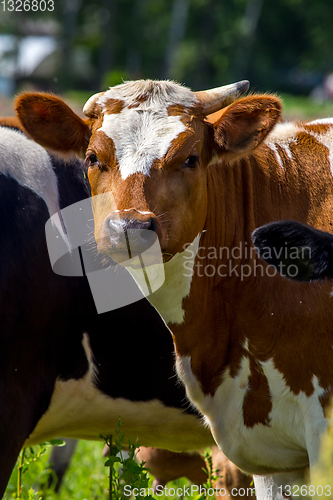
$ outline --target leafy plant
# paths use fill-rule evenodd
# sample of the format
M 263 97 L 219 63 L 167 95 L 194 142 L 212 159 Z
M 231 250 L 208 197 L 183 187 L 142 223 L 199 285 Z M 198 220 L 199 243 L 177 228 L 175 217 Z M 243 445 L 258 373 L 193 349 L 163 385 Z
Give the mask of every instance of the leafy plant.
M 207 475 L 207 480 L 204 484 L 201 489 L 202 493 L 200 493 L 192 500 L 205 500 L 208 498 L 215 498 L 214 484 L 221 476 L 218 474 L 219 470 L 214 470 L 212 460 L 212 454 L 210 449 L 207 449 L 203 454 L 207 467 L 202 469 Z
M 23 476 L 27 471 L 31 464 L 39 460 L 46 452 L 49 446 L 64 446 L 66 443 L 59 439 L 54 439 L 50 441 L 42 443 L 34 447 L 22 448 L 19 458 L 17 466 L 17 476 L 16 491 L 12 494 L 12 498 L 18 500 L 41 500 L 40 491 L 36 493 L 32 487 L 28 491 L 28 496 L 23 493 Z M 43 489 L 45 489 L 45 484 L 40 487 Z
M 120 500 L 131 495 L 125 495 L 124 489 L 126 485 L 130 485 L 132 490 L 137 487 L 138 491 L 148 490 L 149 479 L 148 474 L 149 469 L 144 466 L 144 461 L 140 465 L 135 459 L 139 446 L 137 442 L 133 444 L 128 440 L 127 448 L 128 452 L 128 458 L 123 453 L 125 437 L 120 431 L 121 423 L 121 417 L 119 417 L 115 431 L 114 442 L 112 436 L 101 437 L 109 447 L 109 457 L 104 465 L 110 468 L 109 479 L 109 483 L 110 499 L 115 500 Z M 140 499 L 153 500 L 153 496 L 149 495 L 140 496 Z

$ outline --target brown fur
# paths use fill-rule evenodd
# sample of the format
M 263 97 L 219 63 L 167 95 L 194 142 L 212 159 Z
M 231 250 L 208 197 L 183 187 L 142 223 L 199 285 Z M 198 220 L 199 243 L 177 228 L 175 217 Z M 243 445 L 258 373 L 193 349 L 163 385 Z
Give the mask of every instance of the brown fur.
M 110 98 L 104 103 L 103 108 L 106 114 L 116 114 L 121 112 L 124 107 L 124 102 L 120 100 Z

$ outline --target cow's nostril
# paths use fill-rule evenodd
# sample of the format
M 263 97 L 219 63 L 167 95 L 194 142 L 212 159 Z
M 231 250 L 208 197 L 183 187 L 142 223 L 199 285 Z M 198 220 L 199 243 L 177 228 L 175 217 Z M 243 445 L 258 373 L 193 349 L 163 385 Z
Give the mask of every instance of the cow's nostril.
M 146 245 L 147 243 L 152 244 L 155 239 L 153 234 L 151 233 L 156 233 L 157 229 L 157 225 L 155 220 L 156 219 L 152 218 L 143 224 L 142 225 L 141 230 L 139 234 L 141 239 Z
M 155 218 L 151 218 L 150 220 L 150 224 L 148 228 L 146 229 L 148 229 L 155 232 L 157 231 L 157 223 Z
M 146 230 L 155 231 L 156 233 L 157 226 L 156 222 L 154 218 L 152 218 L 146 221 L 141 223 L 141 227 L 139 226 L 142 229 Z
M 122 233 L 124 230 L 124 226 L 122 221 L 120 220 L 114 219 L 110 217 L 108 217 L 108 219 L 106 221 L 106 226 L 109 232 L 112 233 L 112 232 L 117 233 Z

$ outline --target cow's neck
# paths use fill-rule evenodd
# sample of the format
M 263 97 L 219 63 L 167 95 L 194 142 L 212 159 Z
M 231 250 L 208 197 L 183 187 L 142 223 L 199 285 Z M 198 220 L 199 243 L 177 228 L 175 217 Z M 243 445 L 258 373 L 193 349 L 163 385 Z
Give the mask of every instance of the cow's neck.
M 291 164 L 282 170 L 273 150 L 264 144 L 253 156 L 229 165 L 222 164 L 210 167 L 208 178 L 208 210 L 205 228 L 200 240 L 199 251 L 194 263 L 194 274 L 190 284 L 190 293 L 182 301 L 184 323 L 176 322 L 170 326 L 174 336 L 177 352 L 182 358 L 190 356 L 192 371 L 206 393 L 214 393 L 220 382 L 222 374 L 228 369 L 232 373 L 236 373 L 244 356 L 244 347 L 248 340 L 252 346 L 258 345 L 258 355 L 263 362 L 270 359 L 273 345 L 288 341 L 282 339 L 290 325 L 287 320 L 289 314 L 298 314 L 300 318 L 304 317 L 303 297 L 308 293 L 303 284 L 286 282 L 277 275 L 274 279 L 266 274 L 267 265 L 258 258 L 251 242 L 251 234 L 255 228 L 275 220 L 292 219 L 326 228 L 330 217 L 322 198 L 318 200 L 317 192 L 329 184 L 319 168 L 317 173 L 313 173 L 313 162 L 306 164 L 302 162 Z M 317 302 L 313 304 L 313 317 L 319 315 L 322 304 Z M 269 334 L 263 340 L 259 333 L 267 330 Z M 323 166 L 331 176 L 329 162 Z M 288 304 L 280 298 L 288 294 Z M 257 268 L 257 276 L 253 271 L 255 265 L 262 266 Z M 171 288 L 167 292 L 174 295 L 175 289 Z M 313 189 L 314 181 L 318 189 Z M 327 209 L 330 200 L 327 196 Z
M 183 299 L 189 295 L 192 281 L 193 267 L 198 248 L 201 234 L 199 234 L 190 244 L 187 249 L 182 252 L 178 253 L 169 261 L 164 264 L 165 280 L 162 286 L 154 293 L 150 295 L 149 300 L 159 312 L 167 324 L 182 324 L 184 321 L 184 316 Z

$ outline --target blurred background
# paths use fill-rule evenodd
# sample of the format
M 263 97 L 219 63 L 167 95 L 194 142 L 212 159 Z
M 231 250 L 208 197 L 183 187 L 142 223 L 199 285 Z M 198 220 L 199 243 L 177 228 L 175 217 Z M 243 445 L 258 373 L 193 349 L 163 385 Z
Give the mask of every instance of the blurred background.
M 168 78 L 182 82 L 195 90 L 205 89 L 243 79 L 250 79 L 252 90 L 276 92 L 286 96 L 309 97 L 311 102 L 324 104 L 333 99 L 333 0 L 99 0 L 35 0 L 35 11 L 32 10 L 32 0 L 25 2 L 5 0 L 0 3 L 0 115 L 9 114 L 11 107 L 6 105 L 13 95 L 23 90 L 34 89 L 52 91 L 82 102 L 93 93 L 128 79 L 146 78 L 161 79 Z M 22 11 L 16 11 L 20 3 Z

